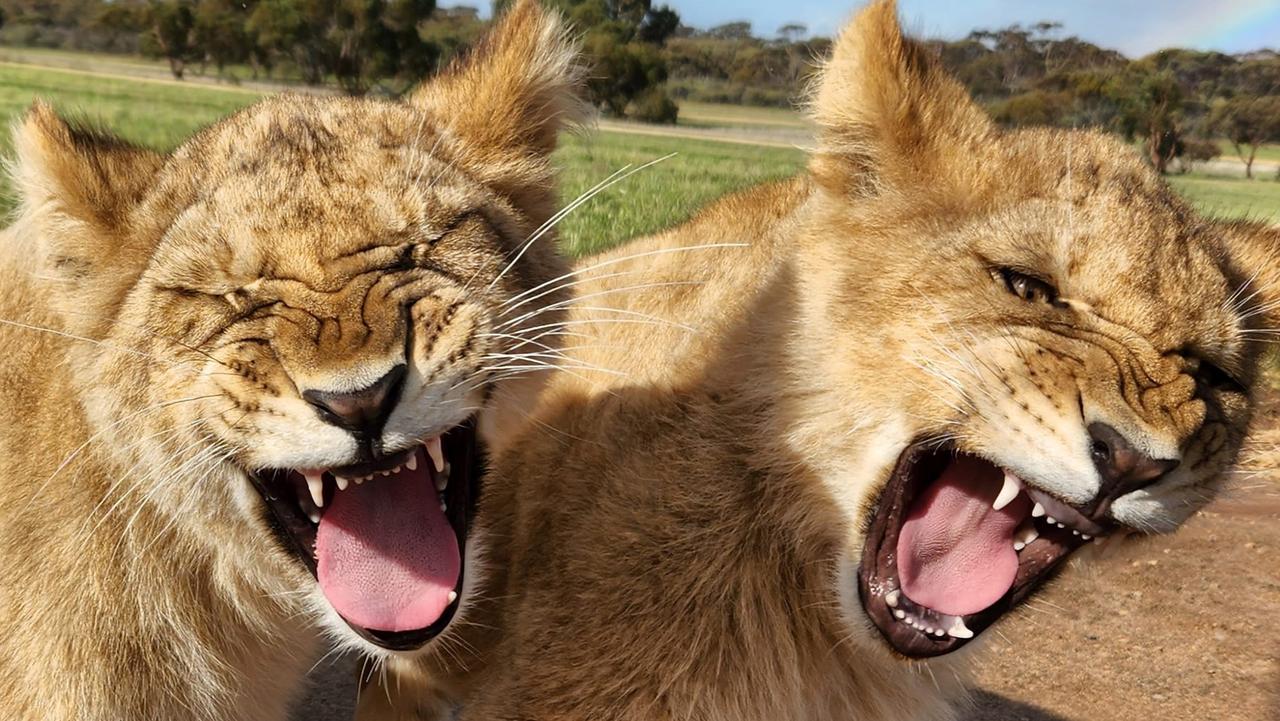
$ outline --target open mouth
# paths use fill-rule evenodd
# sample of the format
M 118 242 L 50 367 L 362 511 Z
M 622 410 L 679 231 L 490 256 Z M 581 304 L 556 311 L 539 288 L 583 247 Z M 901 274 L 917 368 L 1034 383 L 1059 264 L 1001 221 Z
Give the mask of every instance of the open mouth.
M 374 645 L 393 650 L 412 650 L 422 646 L 446 628 L 456 612 L 463 582 L 467 531 L 478 498 L 482 459 L 473 424 L 467 423 L 439 436 L 371 462 L 326 469 L 268 469 L 250 475 L 265 501 L 276 533 L 312 573 L 329 603 L 352 629 Z
M 901 455 L 872 517 L 858 574 L 860 596 L 864 610 L 894 651 L 915 659 L 953 652 L 983 631 L 1045 582 L 1073 551 L 1112 529 L 1045 493 L 1027 485 L 1013 473 L 982 458 L 939 447 L 936 442 L 922 441 L 909 446 Z

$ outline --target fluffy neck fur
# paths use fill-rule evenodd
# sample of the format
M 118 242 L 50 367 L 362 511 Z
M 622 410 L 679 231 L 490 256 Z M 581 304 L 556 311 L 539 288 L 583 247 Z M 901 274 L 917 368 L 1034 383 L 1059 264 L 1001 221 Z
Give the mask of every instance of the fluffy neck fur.
M 796 232 L 805 222 L 812 186 L 802 178 L 728 197 L 683 227 L 580 264 L 615 263 L 608 272 L 644 271 L 587 284 L 583 296 L 644 282 L 697 281 L 698 289 L 676 294 L 618 292 L 606 295 L 609 307 L 697 325 L 695 333 L 665 324 L 624 330 L 606 322 L 592 329 L 592 349 L 574 355 L 584 362 L 628 374 L 559 374 L 524 433 L 499 448 L 480 514 L 487 553 L 485 579 L 469 617 L 441 640 L 451 651 L 402 669 L 389 684 L 401 692 L 389 703 L 383 689 L 366 689 L 361 719 L 419 719 L 424 689 L 450 688 L 465 696 L 465 719 L 803 719 L 840 721 L 949 718 L 947 698 L 960 692 L 958 670 L 946 662 L 914 667 L 888 657 L 863 630 L 849 624 L 841 594 L 857 594 L 851 579 L 841 578 L 841 524 L 821 477 L 821 445 L 840 441 L 828 429 L 800 424 L 798 406 L 816 400 L 800 384 L 788 385 L 792 355 L 807 352 L 794 326 L 805 292 L 796 282 Z M 746 246 L 670 252 L 704 244 L 708 237 Z M 598 311 L 574 311 L 574 320 L 601 319 Z

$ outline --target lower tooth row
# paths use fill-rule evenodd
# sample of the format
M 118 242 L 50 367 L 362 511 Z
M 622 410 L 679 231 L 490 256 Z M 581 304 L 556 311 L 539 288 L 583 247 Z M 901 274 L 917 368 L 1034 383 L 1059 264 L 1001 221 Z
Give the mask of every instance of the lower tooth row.
M 900 591 L 895 589 L 884 595 L 885 603 L 892 609 L 894 618 L 926 634 L 937 637 L 950 636 L 954 638 L 965 639 L 973 638 L 974 633 L 966 627 L 961 617 L 942 614 L 924 609 L 914 609 L 912 603 L 902 595 Z M 938 617 L 936 621 L 917 618 L 916 616 L 926 614 Z

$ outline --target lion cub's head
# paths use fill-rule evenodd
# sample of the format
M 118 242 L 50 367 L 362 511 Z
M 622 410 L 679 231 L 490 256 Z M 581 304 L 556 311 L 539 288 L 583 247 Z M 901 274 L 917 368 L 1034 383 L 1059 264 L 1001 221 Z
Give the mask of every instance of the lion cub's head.
M 240 571 L 284 597 L 306 597 L 345 639 L 352 630 L 375 648 L 415 649 L 440 632 L 457 612 L 464 589 L 467 525 L 476 502 L 477 419 L 505 378 L 545 364 L 525 354 L 550 348 L 558 294 L 547 287 L 564 269 L 546 232 L 555 198 L 550 156 L 559 127 L 578 112 L 574 50 L 557 18 L 530 2 L 520 2 L 469 60 L 432 79 L 405 102 L 293 96 L 269 98 L 195 135 L 170 155 L 157 154 L 60 120 L 47 106 L 36 105 L 18 130 L 18 179 L 48 298 L 72 335 L 86 339 L 73 358 L 79 390 L 104 450 L 125 479 L 116 491 L 155 505 L 231 553 Z
M 827 487 L 848 522 L 848 613 L 871 621 L 895 651 L 916 658 L 958 649 L 1031 593 L 1074 552 L 1096 540 L 1124 532 L 1170 532 L 1210 499 L 1240 447 L 1249 422 L 1251 394 L 1258 382 L 1264 305 L 1278 261 L 1260 250 L 1265 230 L 1201 219 L 1120 141 L 1099 132 L 997 129 L 923 47 L 902 37 L 891 2 L 869 7 L 839 39 L 813 100 L 821 140 L 810 166 L 819 187 L 801 256 L 805 383 L 819 382 L 822 393 L 807 392 L 806 424 L 830 451 L 819 456 Z

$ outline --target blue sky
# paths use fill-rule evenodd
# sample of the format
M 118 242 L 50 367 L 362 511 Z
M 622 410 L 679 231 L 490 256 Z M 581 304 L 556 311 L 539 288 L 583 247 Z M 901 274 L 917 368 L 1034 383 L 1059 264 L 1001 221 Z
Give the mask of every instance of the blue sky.
M 1280 48 L 1280 3 L 1275 0 L 899 0 L 900 14 L 912 34 L 949 38 L 960 37 L 977 27 L 995 28 L 1018 22 L 1028 24 L 1041 20 L 1063 21 L 1064 31 L 1135 57 L 1163 47 L 1177 46 L 1237 52 L 1265 47 Z M 856 0 L 665 0 L 679 11 L 687 24 L 703 28 L 731 20 L 751 20 L 758 35 L 770 35 L 781 25 L 792 20 L 807 24 L 813 33 L 832 34 L 860 3 Z
M 1105 47 L 1117 49 L 1130 56 L 1139 56 L 1163 47 L 1175 46 L 1238 52 L 1266 47 L 1280 49 L 1280 0 L 899 0 L 900 13 L 909 31 L 920 36 L 959 38 L 975 28 L 998 28 L 1014 23 L 1030 24 L 1044 19 L 1064 22 L 1064 33 L 1077 35 Z M 805 23 L 813 33 L 831 35 L 862 4 L 862 0 L 654 0 L 655 4 L 666 2 L 678 10 L 687 25 L 704 28 L 735 20 L 751 21 L 757 36 L 772 36 L 778 27 L 789 22 Z M 481 5 L 487 12 L 489 2 L 465 1 L 440 3 Z

